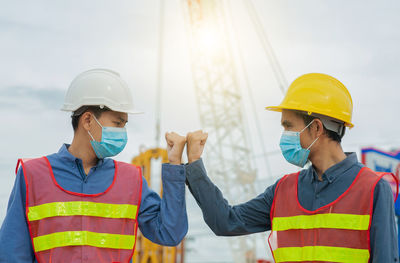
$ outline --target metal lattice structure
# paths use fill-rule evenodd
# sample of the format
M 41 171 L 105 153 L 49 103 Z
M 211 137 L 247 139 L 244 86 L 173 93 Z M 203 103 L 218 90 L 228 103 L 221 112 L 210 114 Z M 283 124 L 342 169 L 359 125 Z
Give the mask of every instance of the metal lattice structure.
M 222 0 L 183 0 L 186 20 L 191 47 L 192 68 L 195 90 L 202 128 L 209 133 L 206 155 L 207 169 L 211 178 L 231 202 L 237 203 L 246 201 L 255 196 L 254 184 L 256 177 L 248 136 L 245 126 L 243 107 L 238 80 L 236 73 L 233 53 Z M 235 262 L 255 262 L 255 256 L 256 240 L 254 236 L 243 237 L 230 239 L 230 244 Z

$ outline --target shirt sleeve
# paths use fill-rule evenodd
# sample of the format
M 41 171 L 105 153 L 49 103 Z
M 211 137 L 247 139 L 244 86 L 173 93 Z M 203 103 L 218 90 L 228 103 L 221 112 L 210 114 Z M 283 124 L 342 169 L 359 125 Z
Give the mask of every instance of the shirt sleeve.
M 397 199 L 395 203 L 395 214 L 396 216 L 400 216 L 400 198 L 397 198 Z
M 28 226 L 25 213 L 25 205 L 26 195 L 25 182 L 22 169 L 18 170 L 13 189 L 10 196 L 6 215 L 0 230 L 0 262 L 7 262 L 32 263 L 35 259 Z
M 185 166 L 181 165 L 162 164 L 162 169 L 163 195 L 162 200 L 159 195 L 148 187 L 147 181 L 143 178 L 142 195 L 141 205 L 139 210 L 138 221 L 140 230 L 146 238 L 157 244 L 168 246 L 175 246 L 179 244 L 187 233 L 188 227 L 188 223 L 186 210 L 185 193 Z
M 371 256 L 371 263 L 392 262 L 399 262 L 398 241 L 396 232 L 393 195 L 390 185 L 382 178 L 377 184 L 374 193 L 373 213 L 370 232 Z
M 270 214 L 276 184 L 269 187 L 264 192 L 253 199 L 242 204 L 231 206 L 223 196 L 221 192 L 208 177 L 205 168 L 201 159 L 192 163 L 188 164 L 186 168 L 187 182 L 189 189 L 202 211 L 204 219 L 206 223 L 216 235 L 223 236 L 231 236 L 242 235 L 266 231 L 271 229 Z

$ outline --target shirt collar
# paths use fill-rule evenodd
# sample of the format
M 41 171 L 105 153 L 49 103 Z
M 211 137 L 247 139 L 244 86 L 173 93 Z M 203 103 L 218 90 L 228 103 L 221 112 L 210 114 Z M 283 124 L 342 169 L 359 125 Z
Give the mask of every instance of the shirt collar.
M 358 163 L 357 154 L 354 152 L 350 153 L 345 153 L 347 157 L 343 160 L 327 169 L 322 176 L 323 180 L 327 180 L 331 184 L 338 176 L 342 174 L 349 169 L 354 165 Z M 311 167 L 308 169 L 312 169 L 312 174 L 311 181 L 318 180 L 318 175 L 313 166 L 309 166 Z
M 64 161 L 76 163 L 77 161 L 81 163 L 82 163 L 82 160 L 79 158 L 77 158 L 71 154 L 68 150 L 70 144 L 63 144 L 57 153 L 59 157 L 63 159 Z M 100 167 L 104 162 L 104 160 L 103 159 L 99 159 L 95 167 Z

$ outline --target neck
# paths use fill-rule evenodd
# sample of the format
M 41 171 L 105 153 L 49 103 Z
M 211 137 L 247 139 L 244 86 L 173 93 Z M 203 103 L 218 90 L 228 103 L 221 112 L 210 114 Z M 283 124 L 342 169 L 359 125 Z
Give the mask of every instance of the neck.
M 311 161 L 317 173 L 319 180 L 322 181 L 322 176 L 325 171 L 334 165 L 346 159 L 346 156 L 340 144 L 329 140 L 319 145 L 318 149 L 313 149 L 315 150 L 310 158 Z
M 88 136 L 84 136 L 84 134 L 78 134 L 78 130 L 74 136 L 73 140 L 68 150 L 73 156 L 82 160 L 84 170 L 87 175 L 88 173 L 92 167 L 96 165 L 98 161 L 97 157 L 94 152 L 90 143 Z

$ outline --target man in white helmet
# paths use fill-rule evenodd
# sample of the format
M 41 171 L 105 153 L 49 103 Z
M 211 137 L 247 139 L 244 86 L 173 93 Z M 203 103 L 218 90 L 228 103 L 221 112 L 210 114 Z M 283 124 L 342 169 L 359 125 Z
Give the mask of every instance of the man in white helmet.
M 133 108 L 131 93 L 125 82 L 113 71 L 102 69 L 94 69 L 82 73 L 72 82 L 66 96 L 63 110 L 72 112 L 72 124 L 74 131 L 74 137 L 71 144 L 64 144 L 58 152 L 45 157 L 28 160 L 19 160 L 17 167 L 18 171 L 14 187 L 10 197 L 7 213 L 0 231 L 0 262 L 130 262 L 134 251 L 138 226 L 145 237 L 158 244 L 169 246 L 177 246 L 186 234 L 188 229 L 185 201 L 185 168 L 181 163 L 182 152 L 187 139 L 175 133 L 166 133 L 169 164 L 163 164 L 162 170 L 163 180 L 163 198 L 149 188 L 146 181 L 142 176 L 140 168 L 108 158 L 116 155 L 123 150 L 127 142 L 127 136 L 125 125 L 128 121 L 128 114 L 140 113 Z

